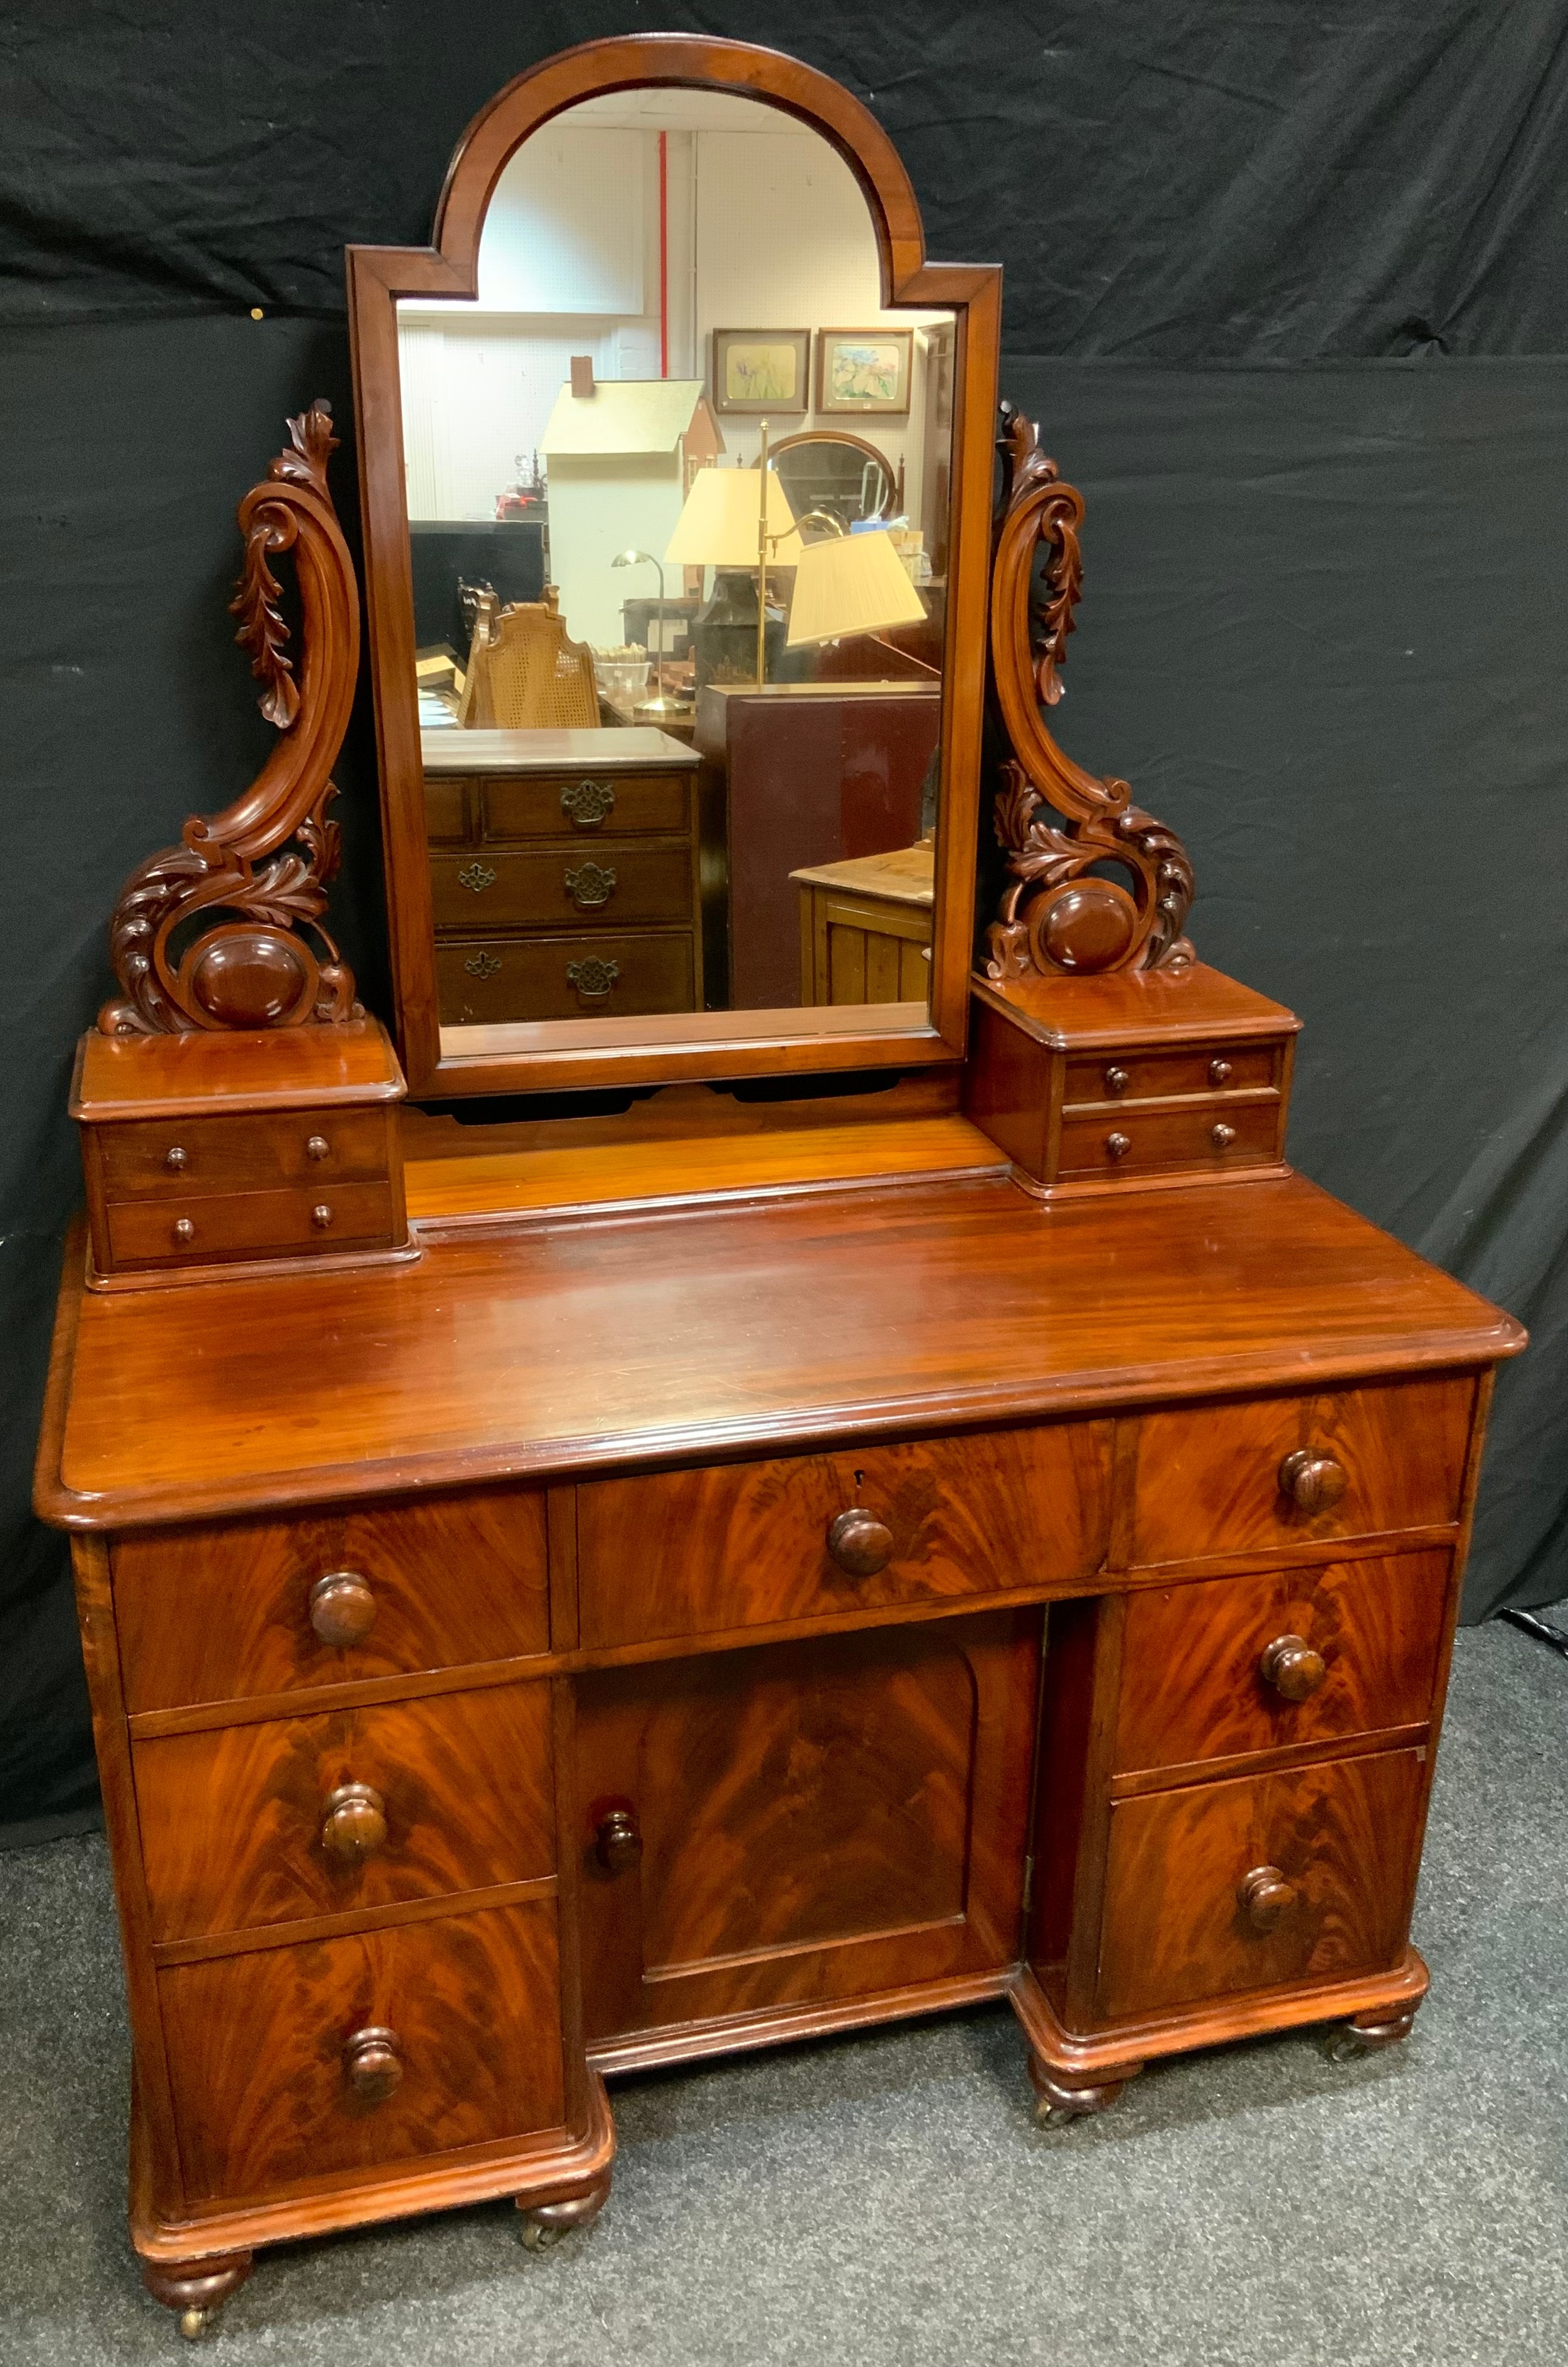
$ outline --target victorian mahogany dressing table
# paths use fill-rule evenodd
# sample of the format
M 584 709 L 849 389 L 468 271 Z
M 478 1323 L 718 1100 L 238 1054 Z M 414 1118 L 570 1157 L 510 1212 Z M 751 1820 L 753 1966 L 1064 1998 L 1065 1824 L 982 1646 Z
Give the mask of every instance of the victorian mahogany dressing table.
M 1182 934 L 1192 879 L 1178 840 L 1062 753 L 1044 725 L 1077 590 L 1080 501 L 1011 417 L 992 525 L 998 273 L 926 264 L 910 186 L 884 133 L 845 91 L 770 52 L 673 35 L 589 44 L 524 75 L 479 117 L 455 160 L 431 249 L 349 255 L 401 1069 L 322 926 L 336 845 L 326 807 L 358 655 L 357 588 L 325 482 L 331 421 L 319 404 L 240 511 L 247 560 L 236 609 L 279 742 L 254 789 L 135 875 L 113 923 L 119 985 L 78 1069 L 91 1240 L 68 1261 L 38 1478 L 40 1509 L 72 1532 L 134 2030 L 131 2226 L 147 2285 L 198 2334 L 267 2243 L 489 2196 L 515 2195 L 531 2244 L 590 2222 L 608 2194 L 614 2142 L 606 2075 L 1006 1996 L 1051 2120 L 1097 2111 L 1155 2057 L 1248 2033 L 1322 2022 L 1352 2052 L 1403 2037 L 1428 1980 L 1407 1934 L 1492 1368 L 1523 1343 L 1518 1328 L 1282 1164 L 1294 1019 L 1195 961 Z M 953 361 L 953 447 L 920 477 L 952 488 L 929 1002 L 443 1025 L 417 719 L 398 386 L 398 300 L 471 301 L 488 200 L 519 142 L 584 100 L 616 136 L 649 137 L 602 103 L 648 90 L 693 101 L 693 138 L 756 103 L 846 162 L 887 309 L 907 308 Z M 1011 883 L 971 980 L 985 698 L 1010 744 L 994 809 Z M 483 1096 L 585 1091 L 577 1115 L 515 1101 L 485 1124 Z M 283 634 L 274 563 L 290 551 L 300 584 L 297 638 Z

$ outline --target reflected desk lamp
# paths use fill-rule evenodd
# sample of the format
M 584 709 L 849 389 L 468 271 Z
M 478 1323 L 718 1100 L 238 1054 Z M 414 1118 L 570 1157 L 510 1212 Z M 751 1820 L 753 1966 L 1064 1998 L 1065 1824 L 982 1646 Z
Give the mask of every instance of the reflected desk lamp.
M 698 470 L 665 555 L 665 563 L 715 568 L 714 595 L 694 625 L 694 640 L 700 655 L 699 678 L 762 681 L 766 678 L 767 572 L 770 549 L 794 531 L 796 521 L 787 495 L 767 459 L 767 423 L 763 425 L 761 474 L 750 468 L 709 466 Z M 743 651 L 755 642 L 755 666 L 748 674 Z M 727 661 L 714 664 L 715 653 L 727 651 Z M 755 591 L 755 611 L 748 596 Z
M 665 653 L 665 583 L 664 564 L 652 553 L 629 547 L 616 555 L 611 561 L 612 568 L 620 569 L 642 563 L 651 563 L 657 569 L 659 588 L 657 602 L 655 680 L 655 695 L 634 703 L 637 715 L 661 719 L 677 716 L 685 712 L 678 700 L 666 695 L 664 686 L 663 663 Z

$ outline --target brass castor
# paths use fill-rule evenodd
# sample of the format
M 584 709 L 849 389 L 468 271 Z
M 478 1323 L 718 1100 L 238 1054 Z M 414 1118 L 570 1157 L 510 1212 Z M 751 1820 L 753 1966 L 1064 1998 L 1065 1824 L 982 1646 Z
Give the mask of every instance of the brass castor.
M 1401 2043 L 1412 2033 L 1416 2009 L 1413 2006 L 1409 2010 L 1392 2016 L 1356 2018 L 1331 2030 L 1324 2042 L 1324 2051 L 1330 2060 L 1343 2065 L 1358 2061 Z
M 611 2177 L 608 2169 L 599 2180 L 585 2191 L 562 2200 L 537 2203 L 519 2199 L 517 2205 L 521 2218 L 519 2238 L 524 2247 L 533 2252 L 551 2248 L 571 2233 L 589 2227 L 598 2216 L 610 2191 Z
M 1128 2080 L 1143 2068 L 1140 2063 L 1116 2067 L 1115 2074 L 1092 2081 L 1067 2081 L 1061 2078 L 1033 2052 L 1028 2062 L 1029 2078 L 1037 2097 L 1036 2120 L 1040 2127 L 1062 2127 L 1105 2110 L 1116 2101 Z
M 153 2298 L 176 2313 L 177 2330 L 184 2340 L 200 2340 L 212 2330 L 225 2300 L 249 2277 L 253 2256 L 247 2252 L 165 2266 L 145 2260 L 141 2263 L 143 2282 Z

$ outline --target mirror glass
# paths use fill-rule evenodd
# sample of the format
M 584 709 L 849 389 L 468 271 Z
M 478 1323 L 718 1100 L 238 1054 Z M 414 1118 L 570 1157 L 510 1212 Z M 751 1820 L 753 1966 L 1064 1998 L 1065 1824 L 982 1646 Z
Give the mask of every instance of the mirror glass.
M 515 151 L 497 181 L 480 240 L 477 300 L 401 300 L 399 345 L 418 700 L 443 1049 L 526 1048 L 596 1023 L 674 1041 L 683 1014 L 776 1012 L 788 1033 L 821 1032 L 927 1024 L 949 520 L 955 325 L 951 312 L 883 309 L 873 219 L 851 171 L 824 137 L 759 100 L 654 88 L 589 100 L 560 115 Z

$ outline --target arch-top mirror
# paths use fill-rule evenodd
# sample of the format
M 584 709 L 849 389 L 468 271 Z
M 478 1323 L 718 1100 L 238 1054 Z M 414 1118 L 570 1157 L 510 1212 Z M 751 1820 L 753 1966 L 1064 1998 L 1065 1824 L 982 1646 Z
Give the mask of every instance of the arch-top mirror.
M 847 92 L 791 60 L 736 43 L 649 35 L 585 45 L 520 77 L 475 120 L 453 161 L 430 250 L 348 250 L 369 599 L 399 1031 L 413 1092 L 447 1094 L 899 1065 L 960 1056 L 971 961 L 999 272 L 926 264 L 912 189 L 885 133 Z

